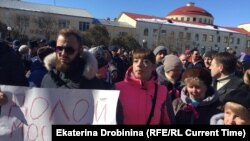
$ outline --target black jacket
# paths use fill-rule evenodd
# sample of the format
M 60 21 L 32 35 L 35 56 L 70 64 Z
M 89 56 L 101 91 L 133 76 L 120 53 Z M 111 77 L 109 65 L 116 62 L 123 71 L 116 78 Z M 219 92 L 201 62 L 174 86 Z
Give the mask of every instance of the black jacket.
M 25 76 L 24 71 L 24 67 L 21 60 L 14 50 L 8 46 L 6 42 L 2 41 L 0 41 L 0 84 L 5 85 L 24 86 L 28 86 L 28 82 Z

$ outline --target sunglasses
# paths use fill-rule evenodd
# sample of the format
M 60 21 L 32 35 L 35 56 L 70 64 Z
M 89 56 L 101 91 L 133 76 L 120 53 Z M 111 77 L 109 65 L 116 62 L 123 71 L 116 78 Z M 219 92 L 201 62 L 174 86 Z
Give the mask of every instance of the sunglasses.
M 57 46 L 56 48 L 56 52 L 58 52 L 58 53 L 63 51 L 63 49 L 65 53 L 69 54 L 73 54 L 75 51 L 75 49 L 73 47 L 69 46 Z

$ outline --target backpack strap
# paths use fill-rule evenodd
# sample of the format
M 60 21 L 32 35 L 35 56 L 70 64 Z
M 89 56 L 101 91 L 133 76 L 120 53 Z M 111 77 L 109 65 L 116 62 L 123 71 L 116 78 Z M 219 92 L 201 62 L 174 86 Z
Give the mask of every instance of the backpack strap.
M 153 100 L 152 106 L 149 117 L 148 118 L 148 119 L 146 124 L 149 125 L 152 119 L 155 109 L 156 102 L 158 91 L 158 86 L 155 82 L 155 87 L 154 96 L 152 102 Z

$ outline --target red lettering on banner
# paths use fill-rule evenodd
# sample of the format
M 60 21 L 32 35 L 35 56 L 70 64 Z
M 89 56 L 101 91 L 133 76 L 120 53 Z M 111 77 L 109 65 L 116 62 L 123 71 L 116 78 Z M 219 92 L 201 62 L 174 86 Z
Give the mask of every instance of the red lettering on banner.
M 28 126 L 27 135 L 28 140 L 34 140 L 35 141 L 38 137 L 38 127 L 34 124 L 33 123 Z M 32 135 L 34 136 L 34 139 L 30 138 L 33 136 L 30 136 L 30 135 L 30 131 L 35 131 L 37 133 L 35 134 L 31 134 Z M 32 130 L 31 127 L 34 127 L 34 129 Z
M 52 121 L 52 118 L 58 106 L 58 104 L 61 108 L 67 120 L 69 121 L 70 119 L 65 109 L 65 108 L 60 99 L 59 99 L 56 104 L 53 108 L 51 112 L 51 114 L 49 120 Z
M 83 99 L 81 99 L 77 101 L 74 107 L 73 112 L 73 119 L 75 122 L 79 122 L 80 121 L 84 118 L 87 113 L 89 108 L 89 104 L 87 100 Z M 87 107 L 86 110 L 81 117 L 82 118 L 76 119 L 75 113 L 75 109 L 78 113 L 80 110 L 76 110 L 78 105 L 79 104 L 83 102 L 86 103 Z
M 41 129 L 41 132 L 42 140 L 45 141 L 44 136 L 45 132 L 44 134 L 44 131 L 46 127 L 47 126 L 43 126 Z
M 45 112 L 48 108 L 49 106 L 49 102 L 47 101 L 48 100 L 42 97 L 36 97 L 32 102 L 31 108 L 30 111 L 30 117 L 34 120 L 39 119 Z M 36 116 L 35 117 L 32 113 L 34 112 L 32 111 L 34 106 L 37 101 L 39 102 L 39 100 L 44 100 L 46 103 L 45 109 L 43 111 L 35 109 L 37 111 L 41 111 L 41 113 Z M 39 107 L 41 107 L 40 105 Z
M 96 121 L 99 121 L 102 115 L 104 116 L 104 121 L 106 122 L 106 118 L 107 108 L 106 102 L 102 109 L 101 112 L 98 112 L 97 110 L 102 108 L 98 107 L 99 106 L 98 103 L 99 105 L 99 100 L 98 100 L 95 107 L 95 113 L 96 117 L 95 115 Z M 100 113 L 98 118 L 97 112 L 98 113 Z M 106 100 L 105 98 L 104 100 Z M 104 115 L 103 114 L 104 112 Z

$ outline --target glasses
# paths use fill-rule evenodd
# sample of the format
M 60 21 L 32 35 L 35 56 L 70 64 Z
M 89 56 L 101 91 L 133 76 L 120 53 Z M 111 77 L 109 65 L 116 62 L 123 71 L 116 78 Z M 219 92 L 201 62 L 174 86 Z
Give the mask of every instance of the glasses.
M 69 54 L 73 54 L 75 51 L 75 49 L 73 47 L 69 46 L 57 46 L 56 48 L 56 52 L 62 52 L 63 49 L 65 53 Z

